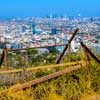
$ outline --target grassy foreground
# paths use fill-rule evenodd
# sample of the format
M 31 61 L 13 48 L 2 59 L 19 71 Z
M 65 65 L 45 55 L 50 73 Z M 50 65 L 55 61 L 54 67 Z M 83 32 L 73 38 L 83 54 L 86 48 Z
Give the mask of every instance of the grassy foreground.
M 0 95 L 0 100 L 100 100 L 100 65 L 93 61 L 92 61 L 90 65 L 88 67 L 86 66 L 76 71 L 69 73 L 67 73 L 59 77 L 45 82 L 30 88 L 24 91 L 21 91 L 17 93 L 12 93 L 14 92 L 10 91 L 5 95 Z

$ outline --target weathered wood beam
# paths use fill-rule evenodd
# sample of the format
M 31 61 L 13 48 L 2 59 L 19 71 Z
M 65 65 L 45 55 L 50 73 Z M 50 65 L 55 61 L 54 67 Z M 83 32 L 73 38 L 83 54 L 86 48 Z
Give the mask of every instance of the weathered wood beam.
M 69 44 L 70 46 L 70 44 L 79 30 L 78 28 L 76 29 L 72 32 L 72 36 L 69 41 L 67 45 L 65 47 L 62 53 L 58 59 L 56 63 L 57 64 L 59 64 L 62 58 L 66 51 L 68 47 Z
M 99 63 L 100 65 L 100 61 L 91 51 L 83 42 L 80 42 L 81 46 L 91 55 L 91 57 L 95 59 L 95 61 Z
M 76 62 L 71 62 L 60 64 L 54 64 L 45 66 L 33 67 L 22 69 L 21 69 L 8 70 L 2 71 L 4 70 L 0 71 L 0 74 L 8 74 L 21 72 L 26 71 L 39 70 L 50 68 L 54 68 L 58 67 L 67 66 L 79 64 L 86 63 L 83 61 L 74 61 Z

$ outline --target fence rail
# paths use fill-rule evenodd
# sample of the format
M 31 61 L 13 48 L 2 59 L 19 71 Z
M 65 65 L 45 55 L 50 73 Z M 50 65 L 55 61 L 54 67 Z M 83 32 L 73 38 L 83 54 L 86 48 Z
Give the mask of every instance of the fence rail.
M 65 66 L 69 66 L 79 64 L 85 63 L 85 61 L 74 61 L 76 62 L 71 62 L 59 64 L 48 65 L 46 66 L 32 67 L 29 68 L 19 69 L 10 70 L 0 71 L 0 74 L 7 74 L 16 73 L 20 72 L 27 71 L 40 70 L 49 68 L 53 68 Z
M 5 94 L 10 90 L 14 91 L 12 92 L 17 92 L 22 90 L 26 90 L 25 89 L 33 86 L 48 80 L 55 78 L 64 74 L 67 73 L 77 70 L 81 68 L 83 67 L 81 66 L 85 66 L 85 63 L 80 64 L 76 65 L 75 65 L 71 67 L 66 68 L 66 69 L 55 72 L 51 74 L 45 76 L 31 81 L 21 84 L 20 83 L 11 87 L 8 89 L 0 92 L 0 94 Z

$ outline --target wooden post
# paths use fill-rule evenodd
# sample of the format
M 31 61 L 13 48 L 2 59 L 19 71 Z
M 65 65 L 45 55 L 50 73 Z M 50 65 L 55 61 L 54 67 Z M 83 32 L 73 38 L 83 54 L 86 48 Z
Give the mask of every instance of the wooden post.
M 88 66 L 90 62 L 89 54 L 88 53 L 86 49 L 84 47 L 84 52 L 86 64 Z
M 70 56 L 70 43 L 68 46 L 68 62 L 70 62 L 71 61 Z
M 4 59 L 4 49 L 3 51 L 0 62 L 0 67 L 3 63 Z
M 7 49 L 5 47 L 4 52 L 4 65 L 8 70 L 7 65 Z
M 81 45 L 84 49 L 85 47 L 86 52 L 93 58 L 96 60 L 94 61 L 97 61 L 100 65 L 100 61 L 91 51 L 82 41 L 81 44 Z
M 57 58 L 56 64 L 59 64 L 63 56 L 68 48 L 68 46 L 72 41 L 76 35 L 79 30 L 78 28 L 76 29 L 72 32 L 72 35 L 68 43 L 68 45 L 67 43 L 63 51 L 58 59 Z

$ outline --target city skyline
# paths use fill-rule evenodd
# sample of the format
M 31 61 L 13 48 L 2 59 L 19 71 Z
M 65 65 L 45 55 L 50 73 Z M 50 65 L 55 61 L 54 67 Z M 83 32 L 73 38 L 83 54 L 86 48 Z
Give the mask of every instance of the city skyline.
M 86 16 L 87 17 L 93 17 L 100 16 L 100 9 L 99 4 L 100 6 L 100 0 L 91 0 L 93 1 L 89 0 L 88 1 L 86 0 L 83 1 L 79 0 L 1 0 L 0 3 L 0 18 L 17 17 L 33 17 L 33 16 L 37 17 L 37 16 L 39 17 L 51 14 L 64 15 L 66 14 L 66 16 L 73 16 L 78 17 L 76 16 L 82 17 Z

